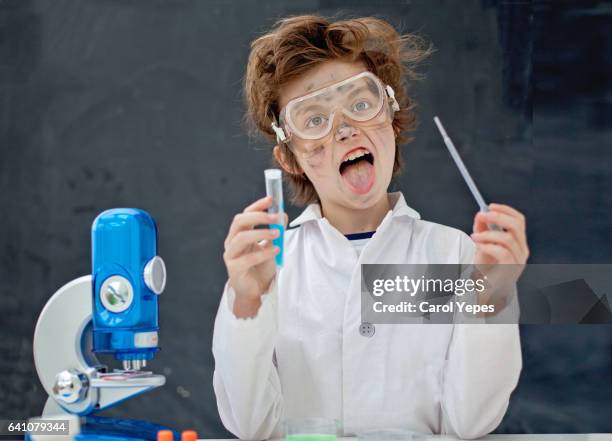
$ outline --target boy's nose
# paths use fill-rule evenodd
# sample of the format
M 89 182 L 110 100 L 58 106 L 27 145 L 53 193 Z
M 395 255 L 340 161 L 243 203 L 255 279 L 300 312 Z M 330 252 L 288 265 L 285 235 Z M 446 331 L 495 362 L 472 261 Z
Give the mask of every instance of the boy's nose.
M 338 127 L 336 131 L 336 136 L 335 134 L 336 141 L 340 142 L 350 138 L 355 135 L 359 134 L 359 130 L 355 127 L 346 123 L 347 122 L 342 122 Z

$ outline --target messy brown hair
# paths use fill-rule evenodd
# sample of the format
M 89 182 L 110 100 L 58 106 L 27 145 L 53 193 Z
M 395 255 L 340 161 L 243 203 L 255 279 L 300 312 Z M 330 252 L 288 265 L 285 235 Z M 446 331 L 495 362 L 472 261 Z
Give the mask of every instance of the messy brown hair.
M 252 42 L 245 80 L 245 92 L 247 108 L 247 119 L 253 131 L 260 133 L 271 140 L 276 140 L 271 124 L 279 116 L 279 92 L 282 86 L 321 63 L 330 60 L 360 61 L 386 84 L 393 88 L 401 110 L 395 113 L 392 125 L 397 139 L 393 176 L 397 175 L 402 167 L 399 145 L 413 140 L 409 135 L 416 127 L 415 102 L 408 96 L 406 81 L 419 78 L 415 66 L 430 54 L 432 49 L 419 37 L 413 34 L 401 35 L 386 21 L 371 17 L 344 20 L 332 22 L 320 16 L 305 15 L 286 18 L 277 22 L 271 31 Z M 292 192 L 292 203 L 303 205 L 319 200 L 314 187 L 304 173 L 289 173 L 288 178 Z M 297 160 L 286 144 L 280 144 L 287 165 L 294 170 L 299 170 Z

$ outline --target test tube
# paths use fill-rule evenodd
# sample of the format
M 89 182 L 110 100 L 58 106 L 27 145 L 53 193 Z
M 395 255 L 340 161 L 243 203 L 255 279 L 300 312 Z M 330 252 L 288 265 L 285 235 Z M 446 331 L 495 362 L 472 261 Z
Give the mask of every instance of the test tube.
M 268 209 L 268 213 L 273 214 L 278 214 L 277 223 L 269 224 L 269 228 L 278 229 L 280 233 L 278 238 L 273 239 L 273 245 L 279 247 L 280 251 L 275 257 L 276 266 L 280 268 L 283 264 L 284 236 L 284 209 L 282 183 L 282 174 L 280 169 L 266 169 L 265 171 L 266 195 L 272 197 L 272 206 Z
M 445 130 L 440 120 L 437 116 L 434 116 L 434 121 L 452 158 L 476 201 L 479 206 L 481 212 L 488 212 L 489 210 L 488 206 L 478 189 L 455 147 L 452 141 Z M 503 231 L 502 228 L 495 224 L 488 224 L 489 229 L 496 231 Z

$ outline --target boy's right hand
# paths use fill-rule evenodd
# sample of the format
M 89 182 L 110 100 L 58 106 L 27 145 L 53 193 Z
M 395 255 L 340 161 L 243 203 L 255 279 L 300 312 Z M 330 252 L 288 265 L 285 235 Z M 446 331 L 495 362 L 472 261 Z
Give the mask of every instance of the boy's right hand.
M 268 289 L 275 275 L 275 256 L 280 250 L 272 245 L 272 240 L 278 237 L 279 229 L 253 229 L 257 225 L 279 223 L 278 214 L 268 214 L 265 210 L 272 205 L 272 197 L 264 197 L 251 204 L 241 213 L 237 214 L 234 218 L 224 243 L 225 249 L 223 257 L 229 275 L 229 282 L 236 294 L 233 311 L 237 317 L 250 317 L 256 314 L 261 304 L 261 297 Z M 284 215 L 280 221 L 285 225 L 287 219 Z

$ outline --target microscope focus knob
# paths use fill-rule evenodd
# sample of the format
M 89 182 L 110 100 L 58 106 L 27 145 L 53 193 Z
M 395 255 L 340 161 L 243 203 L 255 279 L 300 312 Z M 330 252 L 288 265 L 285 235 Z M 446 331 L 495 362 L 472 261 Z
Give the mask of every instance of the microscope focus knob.
M 52 390 L 55 400 L 69 404 L 75 403 L 81 401 L 85 396 L 89 386 L 89 382 L 86 375 L 75 370 L 64 370 L 57 374 Z
M 155 256 L 147 263 L 144 269 L 144 279 L 145 283 L 149 289 L 158 295 L 162 293 L 166 284 L 166 269 L 165 264 L 162 258 L 158 256 Z

